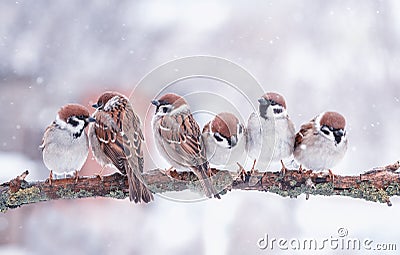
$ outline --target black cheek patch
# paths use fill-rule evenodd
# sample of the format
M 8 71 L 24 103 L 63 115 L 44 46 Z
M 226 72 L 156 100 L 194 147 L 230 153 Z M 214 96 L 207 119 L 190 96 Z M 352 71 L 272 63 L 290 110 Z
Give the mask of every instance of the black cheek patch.
M 335 140 L 338 145 L 341 141 L 342 136 L 338 135 L 333 136 L 335 137 Z

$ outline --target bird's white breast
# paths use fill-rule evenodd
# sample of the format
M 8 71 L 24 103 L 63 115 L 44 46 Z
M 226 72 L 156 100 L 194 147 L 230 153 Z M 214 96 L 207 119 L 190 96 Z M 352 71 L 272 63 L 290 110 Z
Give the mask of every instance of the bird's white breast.
M 249 155 L 252 159 L 257 159 L 257 167 L 261 170 L 265 170 L 270 165 L 271 161 L 278 161 L 290 157 L 292 154 L 294 145 L 295 131 L 293 123 L 288 118 L 269 118 L 267 119 L 259 117 L 257 113 L 253 113 L 249 119 L 248 128 L 247 148 Z
M 226 168 L 228 170 L 232 170 L 236 169 L 237 163 L 238 162 L 242 164 L 246 157 L 246 153 L 245 146 L 246 143 L 244 138 L 242 137 L 234 147 L 230 148 L 218 145 L 216 141 L 209 132 L 203 134 L 203 138 L 206 148 L 206 152 L 209 163 L 215 166 L 220 167 Z
M 68 131 L 57 128 L 53 128 L 55 129 L 50 130 L 46 140 L 45 146 L 43 152 L 43 159 L 45 164 L 47 168 L 56 172 L 62 173 L 66 173 L 78 170 L 79 171 L 82 167 L 85 162 L 88 155 L 88 139 L 86 133 L 83 132 L 81 136 L 77 138 L 73 138 L 72 134 Z

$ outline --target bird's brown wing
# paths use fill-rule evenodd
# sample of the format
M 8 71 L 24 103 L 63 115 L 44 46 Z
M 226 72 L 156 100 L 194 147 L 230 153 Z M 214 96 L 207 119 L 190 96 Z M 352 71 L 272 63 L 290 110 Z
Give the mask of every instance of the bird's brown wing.
M 121 125 L 123 132 L 123 134 L 129 142 L 124 147 L 125 153 L 130 156 L 127 159 L 128 166 L 126 168 L 128 177 L 130 192 L 130 200 L 132 201 L 139 202 L 143 201 L 147 203 L 154 199 L 152 193 L 146 186 L 142 177 L 144 166 L 144 161 L 142 144 L 144 143 L 144 137 L 141 128 L 141 124 L 139 116 L 134 113 L 132 105 L 127 99 L 123 99 L 124 110 L 121 109 L 122 114 L 119 119 L 122 123 Z
M 181 124 L 180 129 L 180 133 L 181 141 L 183 141 L 182 145 L 182 149 L 187 153 L 191 155 L 197 156 L 203 152 L 202 149 L 202 143 L 200 129 L 197 123 L 191 114 L 189 116 L 184 118 L 180 117 L 179 121 Z
M 126 158 L 131 156 L 129 148 L 130 142 L 128 138 L 121 129 L 122 124 L 118 121 L 118 117 L 103 111 L 98 111 L 95 115 L 96 122 L 95 125 L 95 133 L 97 137 L 102 150 L 105 154 L 111 160 L 114 165 L 121 173 L 126 174 L 125 163 Z
M 206 159 L 204 146 L 201 138 L 200 129 L 198 125 L 192 116 L 180 115 L 175 118 L 166 115 L 161 121 L 159 131 L 162 138 L 163 136 L 163 143 L 167 143 L 169 148 L 164 148 L 168 151 L 171 150 L 177 153 L 167 153 L 170 155 L 176 155 L 175 161 L 176 160 L 192 166 L 198 165 L 204 163 L 205 159 Z
M 303 124 L 300 129 L 300 130 L 296 135 L 295 139 L 295 143 L 294 148 L 296 149 L 302 142 L 303 138 L 310 129 L 311 131 L 313 127 L 313 123 L 310 122 L 310 123 Z
M 104 107 L 111 109 L 107 111 L 98 111 L 95 116 L 96 120 L 95 131 L 101 147 L 106 156 L 110 158 L 115 167 L 122 173 L 127 175 L 129 186 L 129 194 L 130 200 L 139 203 L 143 201 L 147 203 L 153 200 L 153 195 L 143 182 L 142 175 L 144 164 L 143 154 L 141 145 L 144 141 L 144 137 L 140 127 L 140 118 L 135 114 L 131 105 L 127 98 L 120 96 L 117 101 L 110 101 L 114 104 Z
M 160 127 L 159 131 L 161 136 L 163 139 L 162 144 L 167 143 L 164 148 L 169 156 L 179 164 L 190 168 L 196 175 L 199 179 L 199 181 L 207 197 L 216 196 L 214 197 L 221 198 L 209 178 L 212 174 L 205 153 L 205 147 L 202 140 L 199 126 L 191 114 L 188 115 L 181 115 L 172 117 L 167 115 L 164 116 L 160 122 Z
M 53 132 L 55 128 L 55 124 L 54 122 L 46 128 L 40 145 L 39 148 L 40 149 L 43 151 L 45 147 L 48 143 L 48 141 L 46 141 L 46 137 L 50 136 L 49 135 L 49 133 Z
M 144 142 L 144 136 L 141 129 L 141 123 L 139 117 L 135 114 L 131 105 L 129 102 L 126 102 L 124 116 L 121 116 L 122 126 L 124 133 L 129 142 L 128 146 L 124 146 L 124 150 L 130 150 L 125 153 L 130 156 L 130 163 L 135 165 L 131 167 L 135 167 L 138 169 L 140 173 L 143 173 L 143 167 L 144 162 L 142 145 Z
M 210 130 L 210 125 L 211 121 L 206 124 L 205 125 L 203 128 L 202 133 L 205 134 L 203 133 L 208 133 L 212 130 Z

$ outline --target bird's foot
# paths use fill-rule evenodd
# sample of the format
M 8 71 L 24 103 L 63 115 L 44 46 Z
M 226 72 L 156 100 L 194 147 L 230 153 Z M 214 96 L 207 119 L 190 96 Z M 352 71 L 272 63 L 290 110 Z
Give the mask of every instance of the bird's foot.
M 235 180 L 240 179 L 244 182 L 246 181 L 246 177 L 247 175 L 246 171 L 243 167 L 238 161 L 237 164 L 239 166 L 238 175 L 236 178 L 237 179 Z
M 253 162 L 253 163 L 252 167 L 250 171 L 250 175 L 252 175 L 256 173 L 257 171 L 255 168 L 257 160 L 255 159 Z
M 170 168 L 163 170 L 164 169 L 160 169 L 161 173 L 169 177 L 174 179 L 178 179 L 178 175 L 179 175 L 177 171 L 176 170 L 172 165 Z
M 328 169 L 328 176 L 329 176 L 333 186 L 334 183 L 335 177 L 335 176 L 331 170 L 332 169 Z
M 301 163 L 298 170 L 298 173 L 302 175 L 303 173 L 304 175 L 305 170 L 303 169 Z
M 283 177 L 286 175 L 287 168 L 286 167 L 284 163 L 283 164 L 283 160 L 280 160 L 282 167 L 280 172 L 280 176 Z
M 48 179 L 46 181 L 50 184 L 48 185 L 52 185 L 53 176 L 53 172 L 51 169 L 50 172 Z
M 79 174 L 78 170 L 75 170 L 74 174 L 75 184 L 78 182 L 79 178 Z

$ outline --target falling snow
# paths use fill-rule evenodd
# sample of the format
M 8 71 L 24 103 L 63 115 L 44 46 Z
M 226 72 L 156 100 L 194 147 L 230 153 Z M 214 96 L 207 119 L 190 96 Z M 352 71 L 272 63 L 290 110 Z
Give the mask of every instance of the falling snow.
M 365 2 L 363 6 L 349 2 L 326 1 L 322 4 L 278 1 L 261 1 L 258 6 L 239 1 L 236 5 L 211 1 L 165 3 L 148 1 L 128 1 L 121 4 L 87 3 L 83 9 L 76 1 L 66 1 L 62 4 L 52 1 L 32 3 L 16 1 L 10 4 L 0 3 L 1 50 L 0 89 L 4 111 L 13 113 L 0 115 L 3 136 L 0 136 L 0 163 L 7 163 L 12 158 L 5 152 L 13 150 L 20 156 L 29 150 L 34 161 L 27 166 L 27 157 L 15 159 L 19 164 L 12 176 L 26 167 L 38 169 L 30 174 L 44 175 L 40 151 L 36 149 L 45 128 L 54 116 L 54 110 L 66 102 L 78 102 L 86 104 L 103 89 L 114 89 L 129 93 L 129 84 L 133 84 L 151 70 L 171 59 L 189 55 L 208 54 L 220 56 L 239 63 L 259 80 L 265 90 L 281 91 L 286 97 L 289 114 L 296 126 L 296 131 L 319 112 L 331 109 L 343 112 L 349 124 L 349 149 L 343 162 L 332 171 L 342 174 L 356 174 L 360 171 L 398 159 L 400 102 L 397 77 L 392 70 L 396 70 L 400 56 L 400 45 L 398 36 L 400 5 L 392 1 L 379 1 Z M 356 200 L 314 197 L 307 202 L 301 199 L 281 199 L 265 194 L 232 191 L 226 199 L 188 205 L 159 199 L 147 209 L 141 206 L 135 207 L 126 201 L 113 201 L 97 200 L 71 202 L 60 201 L 48 210 L 47 206 L 38 206 L 25 217 L 27 211 L 6 215 L 10 228 L 3 233 L 0 215 L 0 243 L 13 246 L 21 245 L 40 254 L 53 254 L 47 247 L 54 245 L 58 251 L 65 247 L 67 253 L 75 247 L 104 248 L 115 241 L 113 249 L 122 254 L 129 250 L 145 254 L 145 249 L 157 249 L 158 253 L 183 253 L 193 247 L 198 247 L 198 253 L 213 251 L 215 242 L 211 238 L 215 226 L 229 234 L 218 236 L 218 245 L 224 246 L 232 253 L 240 253 L 238 246 L 249 253 L 256 253 L 256 233 L 273 230 L 276 236 L 330 235 L 339 223 L 351 228 L 352 234 L 363 233 L 371 237 L 390 238 L 389 233 L 399 236 L 398 226 L 387 223 L 395 217 L 383 217 L 379 224 L 369 220 L 380 213 L 387 215 L 399 215 L 399 206 L 387 210 L 381 206 Z M 55 242 L 45 242 L 53 237 L 54 221 L 67 231 Z M 13 236 L 19 227 L 20 231 L 11 244 L 1 237 Z M 334 207 L 349 209 L 350 214 L 338 214 Z M 263 224 L 256 220 L 243 222 L 251 210 L 253 219 L 262 219 Z M 157 84 L 145 91 L 150 96 L 152 90 L 159 89 Z M 119 241 L 121 236 L 133 237 L 124 243 Z M 94 157 L 86 163 L 94 166 Z M 272 203 L 260 203 L 265 197 Z M 148 233 L 155 233 L 156 237 L 147 238 Z M 321 215 L 320 208 L 330 208 Z M 237 236 L 251 236 L 243 241 Z M 78 244 L 68 246 L 63 240 Z M 25 98 L 14 97 L 26 92 Z M 277 221 L 275 215 L 281 215 L 282 221 Z M 43 10 L 48 10 L 43 23 Z M 208 254 L 229 254 L 215 251 Z M 95 208 L 105 208 L 91 214 Z M 121 229 L 114 227 L 122 221 Z M 371 149 L 377 148 L 380 157 Z M 164 236 L 174 236 L 173 241 Z M 173 72 L 185 72 L 176 68 Z
M 37 77 L 36 82 L 38 84 L 42 84 L 44 80 L 43 79 L 42 77 Z

